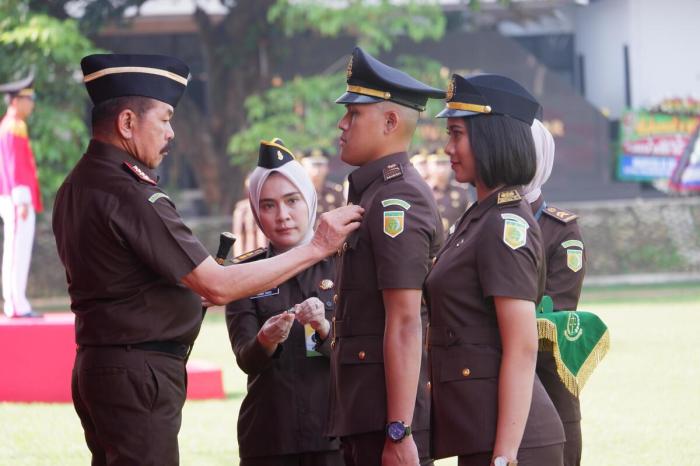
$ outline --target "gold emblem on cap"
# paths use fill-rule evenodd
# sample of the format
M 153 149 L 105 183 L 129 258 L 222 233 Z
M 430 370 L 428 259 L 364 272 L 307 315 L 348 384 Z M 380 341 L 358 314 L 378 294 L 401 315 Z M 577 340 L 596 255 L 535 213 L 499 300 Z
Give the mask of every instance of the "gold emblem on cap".
M 320 282 L 319 287 L 322 290 L 327 290 L 331 289 L 334 285 L 333 281 L 329 279 L 324 279 Z
M 352 75 L 353 58 L 351 55 L 348 65 L 347 64 L 346 75 L 347 79 L 350 79 Z
M 278 160 L 282 161 L 284 157 L 281 151 L 278 150 L 277 152 L 277 156 Z
M 453 77 L 450 81 L 448 87 L 446 95 L 446 100 L 450 101 L 454 97 L 455 89 L 455 78 Z

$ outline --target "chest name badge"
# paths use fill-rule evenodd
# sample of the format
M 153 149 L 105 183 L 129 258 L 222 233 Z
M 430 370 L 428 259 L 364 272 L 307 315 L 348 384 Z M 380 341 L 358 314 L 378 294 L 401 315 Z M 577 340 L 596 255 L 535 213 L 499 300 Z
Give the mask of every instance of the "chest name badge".
M 279 288 L 272 288 L 274 289 L 267 290 L 254 296 L 249 297 L 251 300 L 264 298 L 276 295 L 280 294 L 279 293 Z
M 394 238 L 401 234 L 404 230 L 404 211 L 383 211 L 383 232 L 390 237 Z
M 528 223 L 521 217 L 515 214 L 508 213 L 504 213 L 500 215 L 504 219 L 503 242 L 512 249 L 515 250 L 525 245 L 527 241 L 527 230 L 529 227 Z

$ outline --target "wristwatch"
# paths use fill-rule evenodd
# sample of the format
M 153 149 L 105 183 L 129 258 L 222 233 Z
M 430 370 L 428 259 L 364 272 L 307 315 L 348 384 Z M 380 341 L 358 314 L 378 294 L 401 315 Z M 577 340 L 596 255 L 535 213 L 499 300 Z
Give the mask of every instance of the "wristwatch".
M 403 421 L 395 421 L 389 422 L 386 426 L 386 434 L 389 439 L 396 443 L 400 442 L 407 436 L 411 435 L 411 427 L 405 425 Z
M 506 459 L 508 458 L 501 456 L 494 458 L 493 465 L 496 466 L 517 466 L 518 462 L 519 461 L 515 460 L 510 461 Z

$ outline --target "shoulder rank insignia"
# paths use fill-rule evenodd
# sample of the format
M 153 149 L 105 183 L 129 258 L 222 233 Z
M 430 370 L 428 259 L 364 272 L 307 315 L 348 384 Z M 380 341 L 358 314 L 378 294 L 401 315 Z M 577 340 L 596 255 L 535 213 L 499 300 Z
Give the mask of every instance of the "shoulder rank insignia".
M 396 163 L 393 163 L 386 166 L 383 170 L 383 177 L 384 181 L 388 181 L 395 178 L 400 177 L 403 175 L 402 169 L 400 165 Z
M 517 190 L 509 190 L 505 191 L 502 191 L 498 193 L 497 201 L 497 205 L 512 203 L 522 200 L 521 196 Z
M 582 242 L 578 240 L 568 240 L 561 243 L 561 246 L 566 249 L 567 257 L 567 267 L 574 272 L 577 272 L 582 269 L 583 265 L 583 251 L 584 247 Z
M 527 241 L 527 230 L 529 227 L 528 223 L 521 217 L 515 214 L 509 213 L 504 213 L 500 215 L 504 219 L 503 242 L 512 249 L 515 250 L 525 245 Z
M 267 252 L 267 248 L 258 248 L 251 251 L 242 254 L 238 256 L 233 259 L 233 264 L 238 264 L 248 262 L 250 262 L 264 258 Z
M 141 168 L 134 164 L 124 161 L 123 163 L 136 178 L 146 183 L 156 186 L 158 184 L 154 180 L 149 177 Z
M 579 217 L 577 215 L 571 212 L 556 207 L 550 206 L 546 206 L 548 208 L 544 209 L 544 213 L 553 218 L 563 223 L 568 223 L 574 220 Z

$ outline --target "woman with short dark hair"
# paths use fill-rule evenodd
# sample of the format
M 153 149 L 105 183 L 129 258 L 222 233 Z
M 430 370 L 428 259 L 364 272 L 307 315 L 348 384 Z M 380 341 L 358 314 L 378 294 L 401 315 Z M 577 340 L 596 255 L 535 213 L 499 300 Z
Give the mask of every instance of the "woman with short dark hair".
M 427 338 L 432 379 L 432 443 L 434 458 L 459 456 L 459 466 L 515 465 L 561 466 L 564 435 L 561 422 L 535 371 L 538 346 L 535 306 L 542 296 L 545 272 L 541 233 L 528 203 L 522 199 L 519 189 L 534 177 L 536 164 L 535 148 L 530 127 L 540 105 L 521 85 L 503 76 L 485 75 L 466 78 L 454 74 L 450 84 L 446 107 L 437 117 L 447 118 L 449 140 L 444 151 L 449 154 L 456 181 L 474 184 L 478 199 L 451 229 L 450 234 L 425 282 L 426 301 L 430 312 L 430 326 Z

